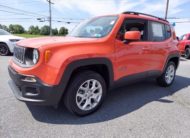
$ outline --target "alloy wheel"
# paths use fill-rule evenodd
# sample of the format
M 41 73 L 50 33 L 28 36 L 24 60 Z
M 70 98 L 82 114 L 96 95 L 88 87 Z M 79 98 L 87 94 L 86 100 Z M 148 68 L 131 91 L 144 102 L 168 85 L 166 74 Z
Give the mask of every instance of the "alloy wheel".
M 165 78 L 167 84 L 171 84 L 173 82 L 175 75 L 175 66 L 174 65 L 170 65 L 170 67 L 169 65 L 166 71 Z
M 83 83 L 82 84 L 79 88 L 76 95 L 76 101 L 78 108 L 82 110 L 87 111 L 91 110 L 97 106 L 101 100 L 103 92 L 102 94 L 102 90 L 103 91 L 101 83 L 98 80 L 92 79 L 88 80 L 87 80 Z
M 0 45 L 0 55 L 7 55 L 8 51 L 7 47 L 4 45 Z

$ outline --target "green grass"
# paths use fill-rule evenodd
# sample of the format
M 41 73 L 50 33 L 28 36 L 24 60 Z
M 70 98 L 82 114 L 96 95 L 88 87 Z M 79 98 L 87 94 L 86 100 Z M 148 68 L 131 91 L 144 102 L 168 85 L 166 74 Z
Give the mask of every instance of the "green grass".
M 14 34 L 14 35 L 27 38 L 32 38 L 39 37 L 43 37 L 45 35 L 39 35 L 27 34 Z

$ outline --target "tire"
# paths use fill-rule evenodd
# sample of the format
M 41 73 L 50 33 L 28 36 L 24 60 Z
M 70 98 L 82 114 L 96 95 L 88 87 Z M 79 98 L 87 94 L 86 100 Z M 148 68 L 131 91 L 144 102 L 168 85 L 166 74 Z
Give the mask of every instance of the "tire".
M 175 79 L 176 71 L 176 66 L 174 62 L 169 62 L 167 65 L 166 69 L 165 70 L 162 75 L 158 78 L 157 77 L 157 82 L 160 86 L 164 87 L 168 87 L 168 86 L 172 85 Z
M 65 96 L 64 97 L 64 102 L 67 109 L 71 112 L 79 116 L 85 116 L 94 112 L 101 106 L 105 98 L 107 90 L 105 81 L 101 75 L 93 71 L 84 71 L 75 75 L 73 79 L 71 81 L 68 88 Z M 94 84 L 94 87 L 92 87 L 92 84 Z
M 10 54 L 10 53 L 9 49 L 7 45 L 3 43 L 0 43 L 0 55 L 2 56 L 6 56 Z
M 186 59 L 190 59 L 190 48 L 188 46 L 185 50 L 185 55 L 184 56 Z

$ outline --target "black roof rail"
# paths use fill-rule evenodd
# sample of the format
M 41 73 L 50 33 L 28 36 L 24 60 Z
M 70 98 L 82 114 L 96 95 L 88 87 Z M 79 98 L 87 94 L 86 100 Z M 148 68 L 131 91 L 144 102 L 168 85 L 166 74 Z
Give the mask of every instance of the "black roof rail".
M 143 15 L 151 17 L 156 18 L 160 20 L 168 22 L 168 21 L 162 18 L 148 14 L 137 12 L 129 11 L 125 11 L 127 12 L 123 12 L 123 14 L 128 14 L 139 15 Z

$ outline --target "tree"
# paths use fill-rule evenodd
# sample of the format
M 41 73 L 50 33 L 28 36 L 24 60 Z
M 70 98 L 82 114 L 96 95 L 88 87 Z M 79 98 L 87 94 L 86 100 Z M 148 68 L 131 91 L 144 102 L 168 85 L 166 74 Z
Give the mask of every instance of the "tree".
M 9 26 L 9 31 L 12 33 L 14 33 L 14 27 L 11 23 Z
M 52 34 L 54 35 L 58 35 L 58 29 L 56 28 L 54 29 L 52 29 Z
M 68 29 L 64 27 L 61 27 L 59 30 L 59 35 L 63 35 L 64 36 L 68 34 Z
M 8 27 L 5 25 L 1 25 L 0 23 L 0 29 L 2 29 L 6 31 L 9 31 Z
M 17 25 L 11 25 L 13 24 L 9 25 L 9 31 L 12 33 L 17 34 L 21 34 L 25 32 L 24 28 L 20 25 L 16 24 Z
M 49 26 L 45 25 L 41 28 L 40 33 L 42 35 L 49 35 L 50 34 L 50 30 Z
M 33 34 L 34 30 L 34 26 L 32 25 L 31 25 L 28 30 L 29 35 L 30 34 Z
M 28 33 L 31 34 L 40 34 L 40 30 L 38 26 L 33 26 L 33 25 L 29 27 Z

